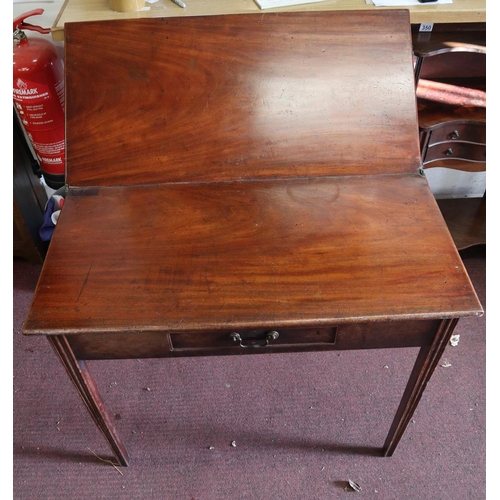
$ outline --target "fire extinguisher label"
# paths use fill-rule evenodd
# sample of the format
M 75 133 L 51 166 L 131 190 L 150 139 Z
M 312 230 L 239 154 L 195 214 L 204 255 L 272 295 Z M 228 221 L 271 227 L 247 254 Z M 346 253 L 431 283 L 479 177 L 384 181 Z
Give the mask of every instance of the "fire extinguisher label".
M 64 81 L 58 82 L 55 88 L 57 96 L 57 101 L 54 100 L 50 93 L 49 86 L 40 82 L 34 83 L 18 78 L 14 82 L 14 86 L 13 90 L 16 107 L 23 124 L 31 129 L 45 130 L 53 127 L 55 122 L 60 120 L 63 116 L 64 94 Z
M 64 151 L 65 147 L 64 138 L 64 80 L 59 81 L 53 88 L 42 82 L 31 82 L 22 78 L 14 78 L 13 96 L 15 105 L 20 119 L 29 137 L 41 167 L 43 171 L 52 174 L 64 174 Z

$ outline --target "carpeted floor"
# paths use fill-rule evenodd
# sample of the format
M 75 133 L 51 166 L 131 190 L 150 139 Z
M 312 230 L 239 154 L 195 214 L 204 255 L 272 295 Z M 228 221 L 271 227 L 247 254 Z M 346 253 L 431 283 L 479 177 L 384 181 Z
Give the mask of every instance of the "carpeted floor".
M 449 345 L 393 458 L 378 456 L 416 355 L 416 349 L 289 354 L 262 356 L 88 362 L 102 395 L 116 421 L 116 428 L 125 442 L 132 462 L 129 468 L 116 468 L 110 464 L 111 454 L 45 338 L 24 338 L 20 332 L 41 267 L 21 260 L 14 260 L 13 363 L 13 487 L 15 500 L 91 499 L 212 500 L 322 500 L 357 495 L 361 498 L 391 500 L 472 500 L 485 498 L 486 318 L 460 320 L 456 333 L 461 336 L 457 347 Z M 483 248 L 464 253 L 464 260 L 483 306 L 486 307 L 486 254 Z M 358 493 L 346 487 L 351 479 L 363 489 Z

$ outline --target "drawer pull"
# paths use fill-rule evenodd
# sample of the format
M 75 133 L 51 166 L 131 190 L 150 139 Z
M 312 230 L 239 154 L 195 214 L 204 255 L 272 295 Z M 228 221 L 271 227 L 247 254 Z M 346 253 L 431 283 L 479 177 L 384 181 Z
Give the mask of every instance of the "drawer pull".
M 453 150 L 450 148 L 449 148 L 445 151 L 445 155 L 448 156 L 454 155 L 453 154 Z
M 279 333 L 276 331 L 271 331 L 266 334 L 265 339 L 259 340 L 251 340 L 244 342 L 239 333 L 233 331 L 230 335 L 231 340 L 235 342 L 239 342 L 240 348 L 262 348 L 267 346 L 270 342 L 275 340 L 279 338 Z
M 459 138 L 460 136 L 459 137 L 459 132 L 456 130 L 455 130 L 450 134 L 450 138 L 453 140 L 455 140 Z

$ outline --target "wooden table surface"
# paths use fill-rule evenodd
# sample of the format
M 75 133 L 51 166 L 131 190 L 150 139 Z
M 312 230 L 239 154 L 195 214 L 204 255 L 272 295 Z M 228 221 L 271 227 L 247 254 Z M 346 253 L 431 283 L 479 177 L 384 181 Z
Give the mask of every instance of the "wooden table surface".
M 73 22 L 135 18 L 162 17 L 176 17 L 227 14 L 256 13 L 269 12 L 334 11 L 350 10 L 359 11 L 373 11 L 388 10 L 383 7 L 375 7 L 364 0 L 326 0 L 321 2 L 276 8 L 263 11 L 258 6 L 254 0 L 192 0 L 186 0 L 187 8 L 183 9 L 174 4 L 171 0 L 161 0 L 151 5 L 149 10 L 145 11 L 128 13 L 121 13 L 113 11 L 109 8 L 109 0 L 66 0 L 52 28 L 52 35 L 55 41 L 64 41 L 64 25 L 68 22 Z M 425 4 L 409 8 L 411 23 L 467 23 L 486 22 L 486 0 L 453 0 L 453 4 L 435 5 Z
M 441 318 L 478 314 L 478 304 L 424 177 L 404 175 L 318 178 L 168 185 L 101 189 L 81 196 L 70 193 L 57 226 L 58 234 L 51 244 L 49 257 L 36 292 L 35 305 L 26 322 L 26 332 L 53 334 L 113 331 L 190 331 L 334 324 L 369 321 Z
M 425 178 L 421 177 L 415 92 L 408 13 L 394 10 L 387 16 L 374 11 L 268 14 L 247 25 L 241 15 L 78 23 L 69 25 L 66 50 L 67 124 L 67 178 L 71 189 L 56 231 L 26 330 L 47 333 L 94 331 L 101 329 L 197 329 L 260 324 L 319 323 L 463 315 L 477 313 L 477 302 Z M 100 53 L 99 67 L 88 84 L 95 53 Z M 137 293 L 148 297 L 136 302 Z

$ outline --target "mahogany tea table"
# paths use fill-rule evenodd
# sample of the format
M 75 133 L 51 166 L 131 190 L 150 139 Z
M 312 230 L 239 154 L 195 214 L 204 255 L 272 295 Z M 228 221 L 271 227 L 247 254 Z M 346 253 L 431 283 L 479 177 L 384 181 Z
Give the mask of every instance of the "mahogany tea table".
M 483 311 L 425 178 L 421 174 L 410 26 L 407 10 L 273 13 L 66 23 L 65 42 L 67 145 L 66 198 L 23 330 L 26 335 L 46 335 L 121 466 L 130 461 L 86 364 L 86 360 L 296 352 L 417 347 L 421 348 L 382 450 L 384 455 L 392 456 L 460 317 L 481 315 Z

